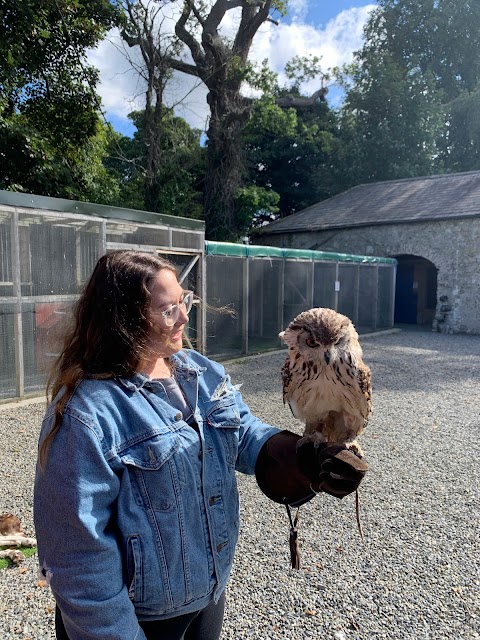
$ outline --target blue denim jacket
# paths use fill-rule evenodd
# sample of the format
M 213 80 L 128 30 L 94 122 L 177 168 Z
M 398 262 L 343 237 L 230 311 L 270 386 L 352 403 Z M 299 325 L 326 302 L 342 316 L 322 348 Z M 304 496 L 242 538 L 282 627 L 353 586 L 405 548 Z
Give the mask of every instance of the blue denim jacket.
M 183 351 L 173 357 L 176 367 L 176 378 L 195 416 L 199 432 L 184 422 L 180 413 L 170 405 L 160 383 L 140 374 L 128 379 L 83 380 L 66 406 L 61 427 L 51 446 L 44 471 L 36 470 L 34 512 L 40 568 L 59 604 L 70 640 L 130 640 L 146 638 L 137 620 L 161 619 L 196 611 L 220 597 L 228 580 L 239 530 L 239 509 L 235 470 L 253 475 L 258 454 L 265 441 L 279 431 L 253 416 L 221 366 L 194 351 Z M 39 440 L 51 429 L 54 406 L 48 408 Z

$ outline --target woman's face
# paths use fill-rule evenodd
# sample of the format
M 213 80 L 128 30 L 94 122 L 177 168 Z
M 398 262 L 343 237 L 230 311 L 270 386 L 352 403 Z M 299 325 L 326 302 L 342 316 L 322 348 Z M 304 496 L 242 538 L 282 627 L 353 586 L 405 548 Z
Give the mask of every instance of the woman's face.
M 152 350 L 159 356 L 168 357 L 182 349 L 182 335 L 184 327 L 189 318 L 184 306 L 180 304 L 183 299 L 183 291 L 174 272 L 169 269 L 161 269 L 155 278 L 151 290 L 151 296 L 150 317 L 153 325 L 150 331 L 150 342 Z M 168 322 L 161 313 L 169 309 L 172 305 L 180 305 L 178 317 L 172 327 L 168 326 Z

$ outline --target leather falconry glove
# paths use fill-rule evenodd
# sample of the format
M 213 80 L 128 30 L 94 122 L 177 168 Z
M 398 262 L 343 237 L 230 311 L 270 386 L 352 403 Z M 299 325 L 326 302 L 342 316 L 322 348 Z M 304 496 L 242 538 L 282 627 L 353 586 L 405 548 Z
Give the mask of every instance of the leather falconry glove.
M 263 446 L 257 459 L 255 472 L 258 485 L 264 494 L 272 500 L 279 503 L 297 507 L 312 499 L 320 491 L 341 499 L 356 490 L 368 470 L 368 463 L 344 446 L 330 443 L 317 444 L 289 431 L 281 431 L 270 438 Z
M 311 482 L 311 486 L 314 491 L 321 491 L 340 499 L 356 490 L 366 473 L 369 467 L 367 462 L 345 446 L 326 442 L 318 444 L 307 440 L 305 442 L 300 441 L 297 446 L 297 458 L 299 467 Z

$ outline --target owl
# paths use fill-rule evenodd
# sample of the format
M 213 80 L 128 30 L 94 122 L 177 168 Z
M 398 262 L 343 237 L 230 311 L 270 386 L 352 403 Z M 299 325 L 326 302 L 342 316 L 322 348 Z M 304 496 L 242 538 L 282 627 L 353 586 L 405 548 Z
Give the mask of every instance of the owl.
M 355 438 L 364 432 L 371 410 L 371 376 L 369 367 L 362 361 L 362 351 L 355 328 L 349 318 L 329 308 L 313 308 L 298 315 L 279 336 L 288 347 L 288 354 L 282 369 L 283 393 L 284 404 L 288 402 L 294 416 L 305 423 L 305 437 L 316 442 L 330 442 L 344 445 L 361 458 L 363 453 Z

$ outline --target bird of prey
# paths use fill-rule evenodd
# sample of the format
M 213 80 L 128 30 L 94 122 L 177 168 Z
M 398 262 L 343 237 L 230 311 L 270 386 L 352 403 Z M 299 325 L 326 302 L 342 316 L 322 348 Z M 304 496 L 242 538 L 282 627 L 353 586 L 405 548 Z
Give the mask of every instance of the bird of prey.
M 283 393 L 284 403 L 288 403 L 295 417 L 305 423 L 304 437 L 317 443 L 329 442 L 344 445 L 359 457 L 363 457 L 363 453 L 356 439 L 365 429 L 372 408 L 370 368 L 362 361 L 362 352 L 357 333 L 350 319 L 329 308 L 313 308 L 298 315 L 279 336 L 288 347 L 288 354 L 282 369 Z

